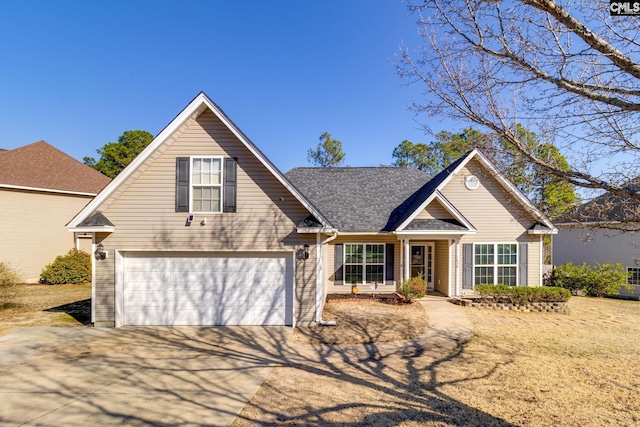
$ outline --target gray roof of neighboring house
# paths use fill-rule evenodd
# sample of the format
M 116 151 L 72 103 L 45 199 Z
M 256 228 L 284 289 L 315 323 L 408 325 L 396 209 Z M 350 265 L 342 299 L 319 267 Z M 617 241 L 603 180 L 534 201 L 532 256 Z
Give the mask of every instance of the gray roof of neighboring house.
M 605 193 L 583 204 L 554 220 L 555 224 L 584 223 L 599 223 L 622 222 L 640 222 L 640 203 L 636 200 L 629 197 L 622 197 L 614 195 L 610 193 Z M 636 193 L 640 193 L 640 178 L 635 178 L 629 182 L 628 188 Z
M 318 210 L 339 230 L 345 232 L 358 232 L 389 231 L 394 222 L 392 218 L 394 212 L 431 180 L 431 176 L 415 168 L 401 167 L 373 167 L 315 168 L 304 167 L 291 169 L 285 175 L 294 186 L 309 199 Z

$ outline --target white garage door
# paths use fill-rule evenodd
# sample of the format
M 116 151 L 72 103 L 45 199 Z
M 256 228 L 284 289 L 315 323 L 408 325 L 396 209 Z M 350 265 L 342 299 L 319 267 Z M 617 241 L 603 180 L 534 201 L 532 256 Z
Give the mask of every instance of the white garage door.
M 129 253 L 124 256 L 123 299 L 124 325 L 292 325 L 293 313 L 293 262 L 291 254 L 267 254 L 216 255 Z

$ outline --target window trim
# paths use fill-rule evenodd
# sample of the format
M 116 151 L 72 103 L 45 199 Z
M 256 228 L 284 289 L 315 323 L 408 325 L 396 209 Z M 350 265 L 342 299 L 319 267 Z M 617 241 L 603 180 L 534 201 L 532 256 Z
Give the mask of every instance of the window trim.
M 382 275 L 381 273 L 382 280 L 374 282 L 380 285 L 384 285 L 386 280 L 387 260 L 386 243 L 382 243 L 370 242 L 366 243 L 362 242 L 345 242 L 343 247 L 342 262 L 343 269 L 342 276 L 342 280 L 345 285 L 364 285 L 374 283 L 366 280 L 367 270 L 368 265 L 382 266 Z M 347 263 L 346 259 L 347 253 L 347 245 L 362 245 L 362 263 Z M 382 246 L 382 262 L 378 263 L 367 263 L 367 257 L 366 246 L 369 245 Z M 362 266 L 362 281 L 354 283 L 346 281 L 346 266 L 357 265 Z
M 189 213 L 200 214 L 222 214 L 224 210 L 224 156 L 202 155 L 191 155 L 189 158 Z M 199 159 L 209 159 L 218 160 L 220 164 L 220 184 L 208 185 L 194 184 L 193 181 L 194 161 Z M 194 211 L 194 202 L 195 188 L 205 188 L 203 187 L 220 188 L 219 211 Z
M 472 261 L 472 282 L 474 289 L 476 285 L 476 267 L 493 267 L 493 284 L 498 284 L 499 283 L 498 267 L 510 267 L 515 268 L 515 275 L 516 281 L 514 286 L 518 286 L 520 283 L 520 273 L 519 269 L 520 263 L 520 248 L 518 242 L 473 242 Z M 516 255 L 515 264 L 499 264 L 498 259 L 499 255 L 498 250 L 498 245 L 511 245 L 515 246 Z M 493 253 L 493 264 L 476 264 L 476 246 L 493 245 L 494 252 Z
M 640 267 L 626 267 L 627 275 L 628 273 L 627 283 L 632 286 L 640 286 Z M 636 281 L 638 283 L 632 283 L 635 275 Z M 637 274 L 632 273 L 637 270 Z

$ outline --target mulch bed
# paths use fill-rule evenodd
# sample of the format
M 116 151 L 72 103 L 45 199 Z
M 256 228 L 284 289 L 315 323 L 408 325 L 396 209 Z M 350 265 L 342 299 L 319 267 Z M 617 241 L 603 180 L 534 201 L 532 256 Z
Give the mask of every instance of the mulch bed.
M 396 293 L 383 293 L 376 294 L 372 293 L 360 294 L 347 293 L 343 294 L 327 294 L 327 303 L 344 302 L 379 302 L 394 305 L 411 304 L 412 302 L 407 300 L 403 296 Z

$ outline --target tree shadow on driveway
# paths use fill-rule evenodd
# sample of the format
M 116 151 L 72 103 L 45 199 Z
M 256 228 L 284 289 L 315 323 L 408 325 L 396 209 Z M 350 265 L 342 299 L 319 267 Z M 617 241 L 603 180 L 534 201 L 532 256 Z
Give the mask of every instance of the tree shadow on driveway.
M 438 379 L 438 365 L 463 356 L 465 345 L 458 345 L 453 351 L 434 348 L 413 349 L 397 354 L 382 354 L 375 345 L 361 346 L 357 349 L 332 347 L 290 346 L 286 343 L 293 330 L 284 327 L 123 327 L 118 329 L 74 328 L 74 340 L 64 339 L 53 341 L 25 360 L 0 369 L 0 391 L 3 395 L 0 410 L 1 424 L 14 425 L 121 425 L 228 425 L 234 420 L 237 425 L 299 424 L 312 425 L 344 424 L 349 425 L 395 425 L 402 422 L 435 420 L 443 425 L 479 425 L 510 426 L 510 424 L 466 405 L 442 388 L 456 381 Z M 478 375 L 493 375 L 491 370 Z

